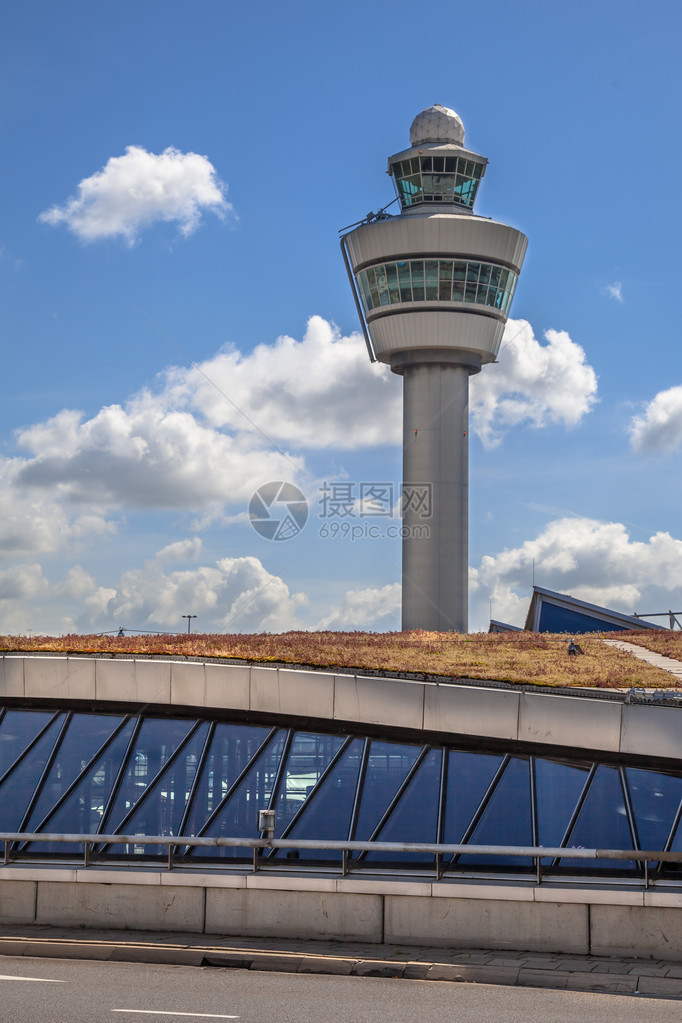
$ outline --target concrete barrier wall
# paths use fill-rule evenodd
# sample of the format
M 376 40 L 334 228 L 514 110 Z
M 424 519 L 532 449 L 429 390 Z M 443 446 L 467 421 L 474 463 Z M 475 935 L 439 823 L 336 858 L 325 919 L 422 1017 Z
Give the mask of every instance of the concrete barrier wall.
M 385 939 L 386 943 L 437 946 L 512 949 L 521 948 L 536 951 L 554 951 L 585 954 L 589 946 L 589 916 L 586 905 L 556 903 L 550 904 L 527 902 L 446 898 L 424 899 L 412 897 L 387 896 L 385 902 Z
M 619 890 L 546 885 L 451 882 L 391 881 L 354 878 L 321 878 L 254 874 L 200 874 L 181 872 L 11 867 L 0 868 L 0 925 L 27 924 L 203 933 L 249 937 L 312 938 L 404 945 L 514 949 L 572 954 L 634 955 L 682 961 L 682 892 Z
M 331 939 L 377 943 L 382 941 L 383 896 L 375 894 L 351 894 L 330 892 L 278 890 L 206 888 L 205 933 L 248 936 L 266 936 L 282 938 Z
M 510 740 L 589 751 L 672 758 L 682 758 L 682 707 L 630 705 L 618 700 L 497 688 L 480 684 L 434 683 L 299 670 L 134 658 L 5 655 L 0 658 L 0 698 L 67 699 L 76 709 L 79 701 L 155 706 L 246 711 L 350 724 L 382 726 L 414 731 L 415 737 L 424 732 Z

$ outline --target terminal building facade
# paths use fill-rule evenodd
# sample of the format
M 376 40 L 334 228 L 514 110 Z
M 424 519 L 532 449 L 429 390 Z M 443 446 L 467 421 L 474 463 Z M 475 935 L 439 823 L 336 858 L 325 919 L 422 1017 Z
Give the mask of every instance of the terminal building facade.
M 372 941 L 605 951 L 647 948 L 682 957 L 682 929 L 677 933 L 682 825 L 682 731 L 679 707 L 628 700 L 622 693 L 562 691 L 462 680 L 414 680 L 188 660 L 9 654 L 0 657 L 0 830 L 7 856 L 0 870 L 0 920 L 207 931 L 211 933 L 342 937 Z M 252 848 L 235 844 L 260 838 L 258 810 L 275 810 L 275 845 L 262 849 L 255 872 Z M 641 850 L 667 851 L 669 859 L 643 864 L 635 855 Z M 166 849 L 145 839 L 174 838 L 172 870 Z M 604 859 L 599 850 L 620 850 L 620 859 Z M 207 839 L 193 848 L 181 839 Z M 339 850 L 353 841 L 369 847 Z

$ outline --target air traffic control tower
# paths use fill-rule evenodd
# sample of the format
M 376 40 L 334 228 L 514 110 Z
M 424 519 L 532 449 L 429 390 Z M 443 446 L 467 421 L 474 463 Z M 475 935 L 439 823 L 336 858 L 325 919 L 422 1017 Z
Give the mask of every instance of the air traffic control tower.
M 464 148 L 464 124 L 454 111 L 437 104 L 419 113 L 410 127 L 410 147 L 388 158 L 388 172 L 394 179 L 401 208 L 400 215 L 372 214 L 342 237 L 342 247 L 371 360 L 385 362 L 404 379 L 402 630 L 468 631 L 468 377 L 496 359 L 528 240 L 517 230 L 473 213 L 476 194 L 487 165 L 486 158 Z

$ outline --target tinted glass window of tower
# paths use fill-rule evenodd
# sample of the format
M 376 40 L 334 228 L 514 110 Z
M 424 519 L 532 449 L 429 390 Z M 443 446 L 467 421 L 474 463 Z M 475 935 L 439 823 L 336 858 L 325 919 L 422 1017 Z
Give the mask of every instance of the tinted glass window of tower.
M 420 157 L 399 161 L 391 166 L 395 177 L 403 207 L 423 202 L 456 202 L 472 208 L 483 171 L 483 164 L 457 157 Z
M 505 267 L 483 262 L 432 259 L 428 260 L 408 260 L 378 265 L 362 271 L 357 275 L 361 295 L 366 313 L 385 306 L 408 302 L 433 301 L 474 303 L 498 310 L 505 315 L 511 303 L 518 276 Z

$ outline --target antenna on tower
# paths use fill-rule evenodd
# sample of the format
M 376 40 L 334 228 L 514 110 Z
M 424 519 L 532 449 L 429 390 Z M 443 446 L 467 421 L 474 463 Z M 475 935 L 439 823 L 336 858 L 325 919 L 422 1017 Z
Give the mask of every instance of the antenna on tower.
M 398 195 L 393 200 L 384 207 L 380 209 L 375 213 L 371 211 L 361 220 L 358 221 L 339 230 L 339 235 L 354 228 L 366 224 L 379 220 L 387 219 L 390 215 L 386 213 L 386 210 L 398 200 Z

